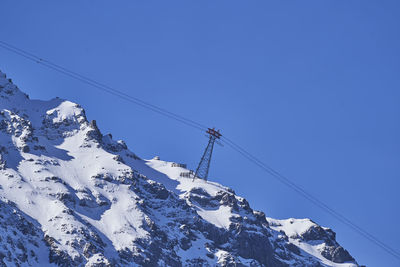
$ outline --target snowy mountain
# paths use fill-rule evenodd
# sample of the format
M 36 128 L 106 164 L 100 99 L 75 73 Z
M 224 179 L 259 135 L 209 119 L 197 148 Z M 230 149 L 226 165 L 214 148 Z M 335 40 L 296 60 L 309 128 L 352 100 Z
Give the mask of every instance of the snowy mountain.
M 18 88 L 0 72 L 0 266 L 332 266 L 349 267 L 358 265 L 348 252 L 335 241 L 335 234 L 331 229 L 322 227 L 307 219 L 276 220 L 265 216 L 263 212 L 253 210 L 245 199 L 236 195 L 233 190 L 213 182 L 181 177 L 181 173 L 189 172 L 184 165 L 158 159 L 143 160 L 129 150 L 123 141 L 114 141 L 111 135 L 103 135 L 97 127 L 95 121 L 89 122 L 83 109 L 77 104 L 56 98 L 48 101 L 32 100 Z

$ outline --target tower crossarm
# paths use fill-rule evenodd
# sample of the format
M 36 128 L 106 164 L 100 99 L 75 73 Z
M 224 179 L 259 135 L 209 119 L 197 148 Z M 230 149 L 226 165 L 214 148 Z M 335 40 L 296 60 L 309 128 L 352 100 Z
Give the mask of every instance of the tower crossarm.
M 214 138 L 221 139 L 219 138 L 223 135 L 218 131 L 220 130 L 215 130 L 215 128 L 208 128 L 207 132 L 205 132 L 211 136 L 216 137 Z

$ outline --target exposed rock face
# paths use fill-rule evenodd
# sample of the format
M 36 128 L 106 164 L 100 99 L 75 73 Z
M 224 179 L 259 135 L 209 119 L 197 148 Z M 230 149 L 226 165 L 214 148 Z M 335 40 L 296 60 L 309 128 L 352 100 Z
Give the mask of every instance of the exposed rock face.
M 18 266 L 29 265 L 33 266 L 37 265 L 40 261 L 47 260 L 47 257 L 43 258 L 41 254 L 43 250 L 47 250 L 45 243 L 43 238 L 44 234 L 41 230 L 39 225 L 31 218 L 19 210 L 14 203 L 3 199 L 4 200 L 0 200 L 0 266 Z
M 47 101 L 30 100 L 0 72 L 0 266 L 234 266 L 332 266 L 336 263 L 348 263 L 344 266 L 358 266 L 350 254 L 337 243 L 334 231 L 319 226 L 309 220 L 276 220 L 267 218 L 263 212 L 253 210 L 245 199 L 237 196 L 233 190 L 215 183 L 181 177 L 179 173 L 188 172 L 186 165 L 163 161 L 158 158 L 142 160 L 129 150 L 123 141 L 113 141 L 111 134 L 103 135 L 95 121 L 89 122 L 82 107 L 74 103 L 58 99 Z
M 354 258 L 348 253 L 349 252 L 342 247 L 340 246 L 335 245 L 337 246 L 325 246 L 322 252 L 321 253 L 325 258 L 336 263 L 342 263 L 350 261 L 354 261 Z

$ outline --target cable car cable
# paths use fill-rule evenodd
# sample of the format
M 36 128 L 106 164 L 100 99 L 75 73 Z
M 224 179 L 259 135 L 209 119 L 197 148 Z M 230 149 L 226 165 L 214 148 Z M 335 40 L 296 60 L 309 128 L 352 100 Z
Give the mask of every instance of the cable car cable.
M 283 175 L 273 169 L 239 146 L 232 141 L 225 137 L 222 137 L 222 141 L 244 157 L 253 163 L 258 166 L 263 170 L 279 180 L 279 181 L 292 189 L 315 205 L 323 210 L 364 237 L 390 254 L 400 260 L 400 253 L 395 250 L 388 245 L 384 243 L 374 236 L 367 231 L 357 225 L 343 215 L 331 208 L 326 204 L 312 195 Z
M 160 114 L 176 120 L 194 128 L 196 128 L 202 131 L 206 131 L 207 127 L 199 123 L 172 112 L 166 110 L 150 103 L 144 101 L 140 99 L 129 95 L 123 92 L 89 78 L 44 59 L 11 45 L 0 40 L 0 47 L 17 54 L 37 63 L 75 79 L 85 83 L 109 93 L 129 101 Z

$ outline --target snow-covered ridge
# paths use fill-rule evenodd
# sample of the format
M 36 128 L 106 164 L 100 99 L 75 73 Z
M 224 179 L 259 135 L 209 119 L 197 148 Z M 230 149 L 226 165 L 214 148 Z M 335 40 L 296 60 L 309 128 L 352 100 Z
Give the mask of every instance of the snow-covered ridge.
M 236 195 L 233 190 L 213 182 L 181 177 L 181 172 L 189 172 L 181 165 L 157 159 L 143 160 L 129 150 L 123 141 L 115 141 L 110 134 L 103 135 L 94 121 L 89 122 L 82 107 L 72 102 L 56 98 L 48 101 L 31 100 L 0 72 L 0 230 L 0 264 L 27 266 L 287 266 L 357 266 L 355 260 L 335 240 L 335 233 L 330 229 L 321 227 L 307 219 L 274 220 L 266 217 L 264 213 L 253 210 L 245 199 Z

